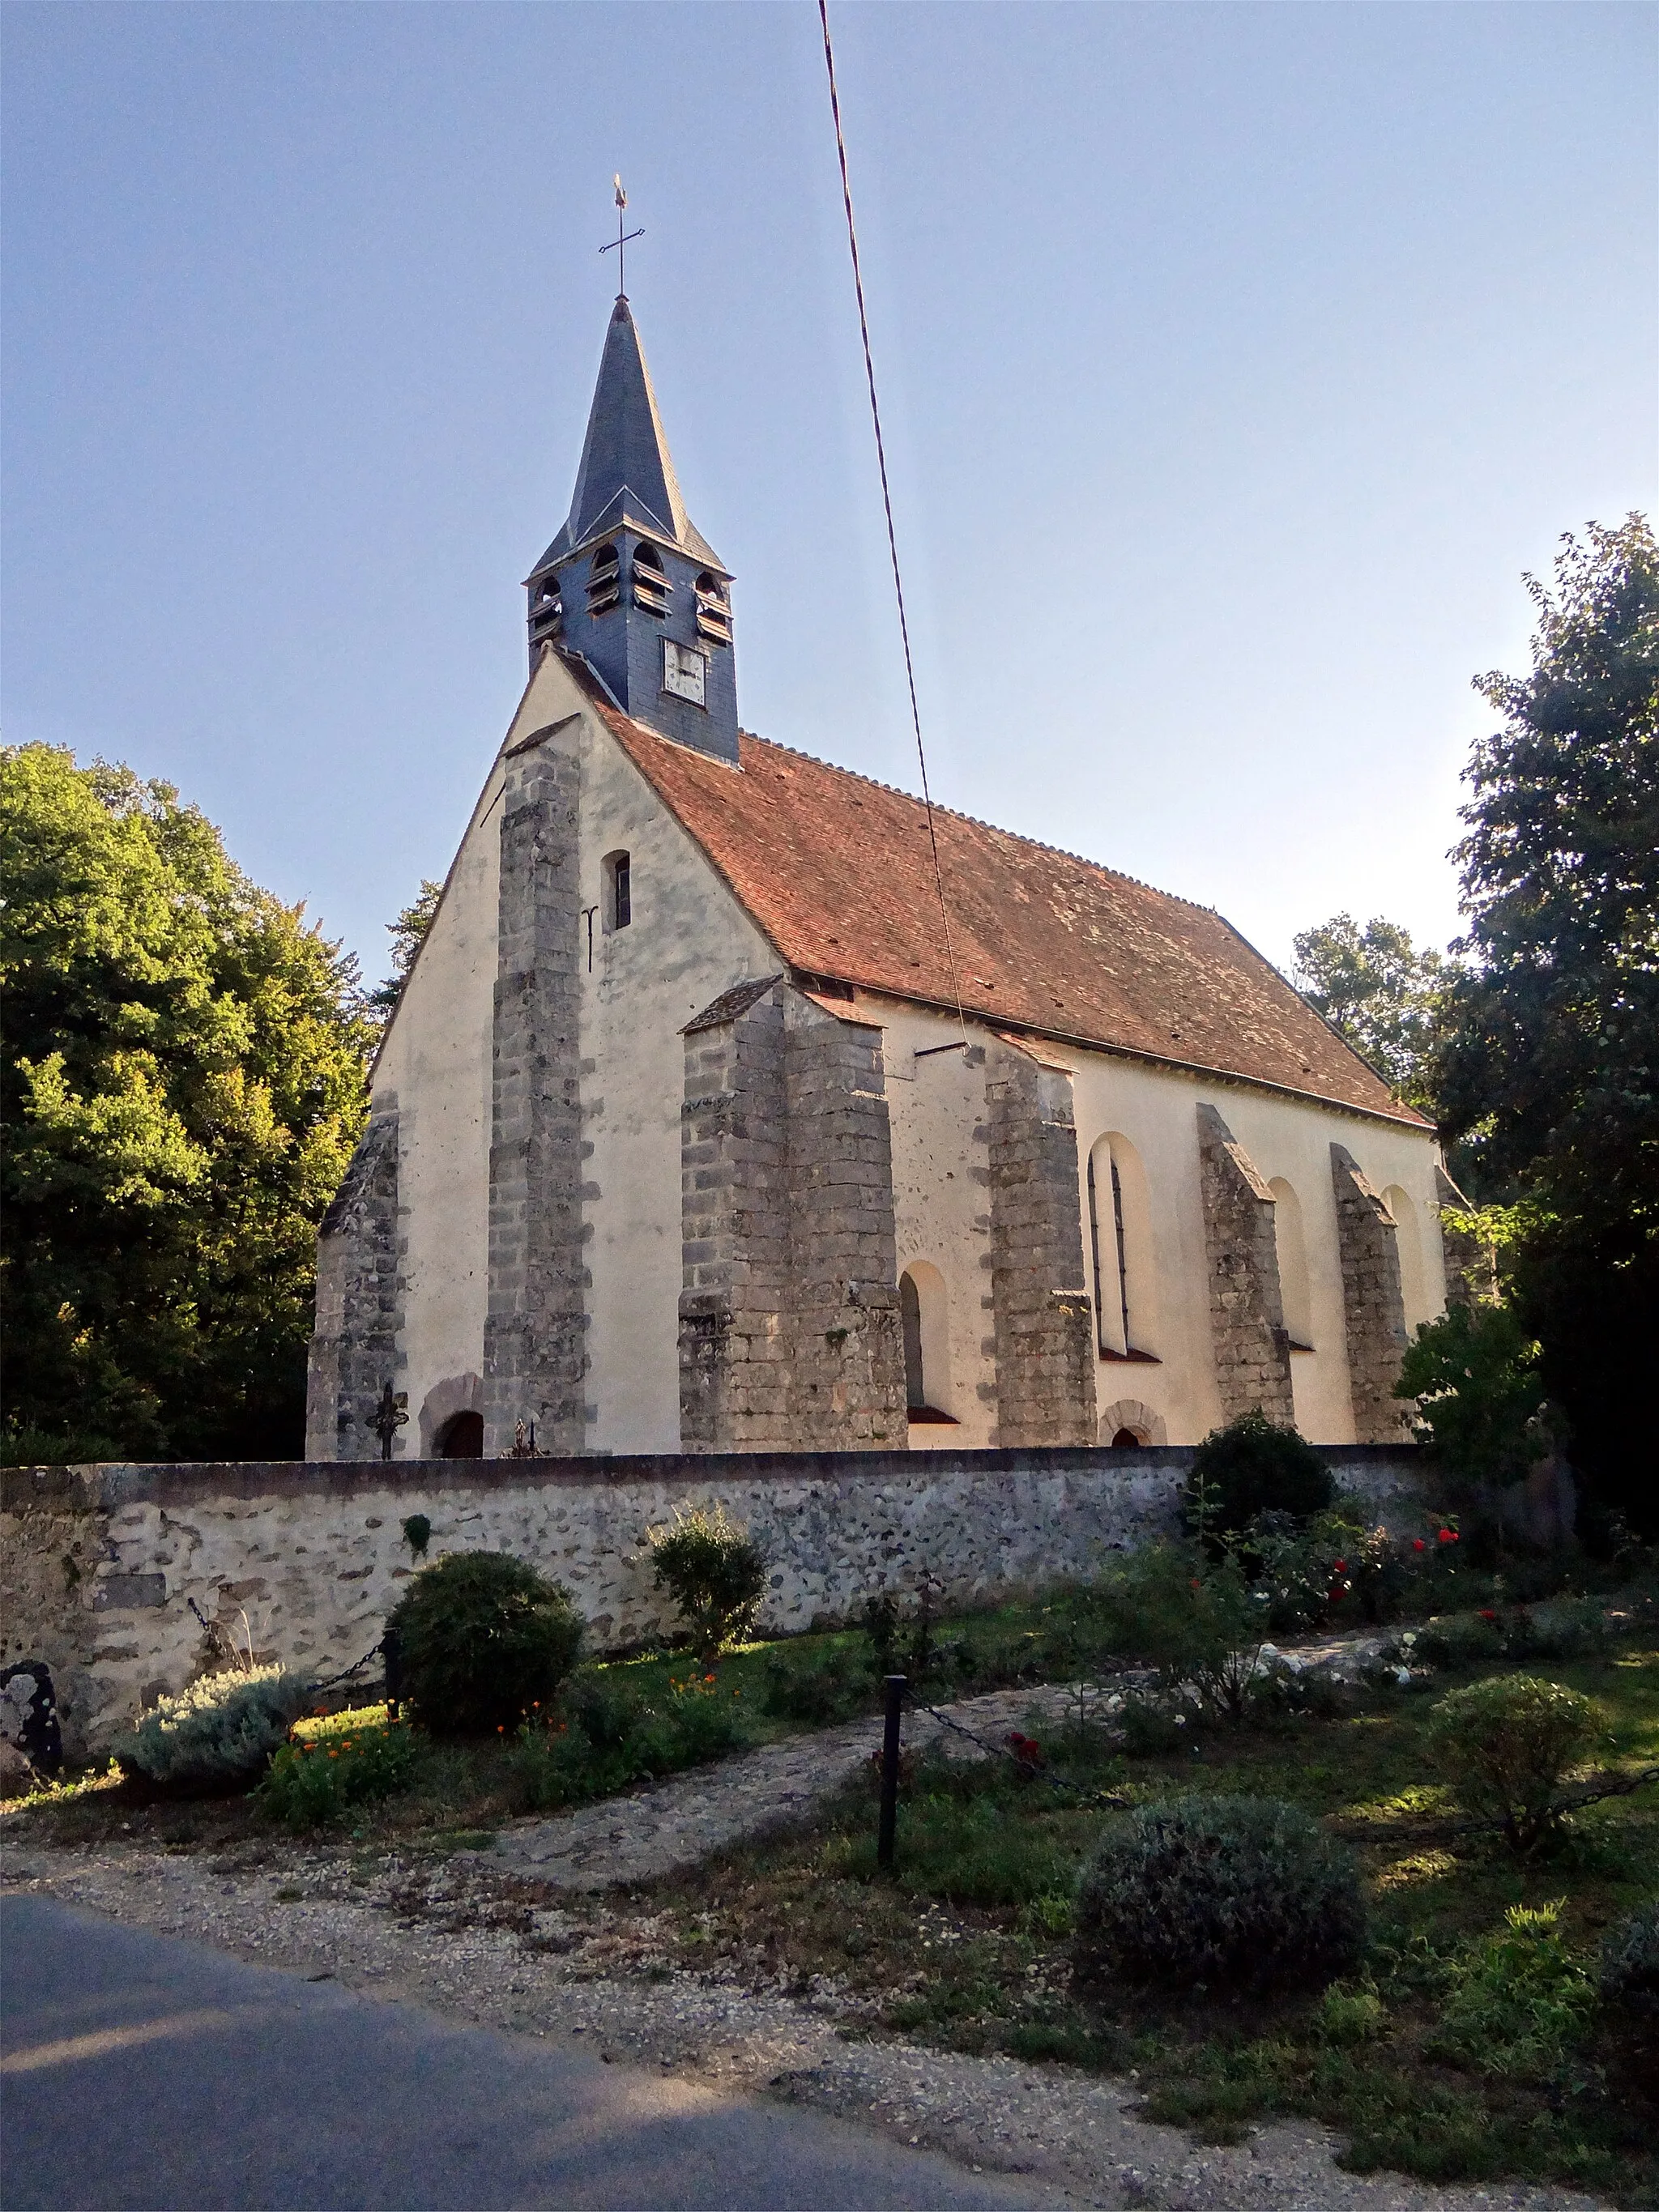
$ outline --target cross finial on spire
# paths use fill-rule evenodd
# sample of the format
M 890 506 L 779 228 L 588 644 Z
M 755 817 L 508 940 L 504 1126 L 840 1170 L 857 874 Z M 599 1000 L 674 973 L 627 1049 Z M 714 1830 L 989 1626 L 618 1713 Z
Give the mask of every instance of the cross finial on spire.
M 623 229 L 624 214 L 628 203 L 627 195 L 619 174 L 613 176 L 615 203 L 617 211 L 618 236 L 600 248 L 601 254 L 612 250 L 618 252 L 618 299 L 626 299 L 624 264 L 626 244 L 645 234 L 642 227 L 625 234 Z

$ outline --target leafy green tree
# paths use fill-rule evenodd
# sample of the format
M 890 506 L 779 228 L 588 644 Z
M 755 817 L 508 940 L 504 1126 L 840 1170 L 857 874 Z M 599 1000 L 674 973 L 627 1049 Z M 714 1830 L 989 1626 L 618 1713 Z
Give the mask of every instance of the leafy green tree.
M 435 914 L 443 887 L 441 883 L 422 878 L 418 896 L 386 927 L 392 941 L 392 967 L 391 975 L 367 994 L 367 1005 L 377 1019 L 386 1020 L 396 1008 L 401 992 Z
M 362 1009 L 355 963 L 234 866 L 213 826 L 170 787 L 102 763 L 80 769 L 69 751 L 36 744 L 0 750 L 0 982 L 8 1006 L 0 1079 L 6 1243 L 0 1288 L 5 1334 L 4 1457 L 278 1457 L 302 1449 L 305 1353 L 312 1316 L 315 1230 L 348 1161 L 366 1110 L 366 1060 L 374 1032 Z
M 1413 1106 L 1433 1112 L 1431 1062 L 1451 969 L 1443 955 L 1431 947 L 1417 948 L 1407 929 L 1376 916 L 1362 929 L 1346 911 L 1294 938 L 1297 987 L 1310 1005 Z
M 1443 1126 L 1475 1155 L 1481 1194 L 1521 1201 L 1527 1226 L 1507 1257 L 1521 1318 L 1542 1345 L 1543 1382 L 1571 1420 L 1576 1459 L 1613 1501 L 1650 1526 L 1659 1526 L 1659 1482 L 1655 1482 L 1650 1361 L 1659 1334 L 1659 546 L 1645 518 L 1633 514 L 1617 528 L 1590 523 L 1582 540 L 1565 535 L 1550 583 L 1527 578 L 1539 616 L 1528 676 L 1486 675 L 1476 685 L 1504 721 L 1474 750 L 1460 860 L 1471 963 L 1452 985 L 1452 1019 L 1437 1071 Z
M 1487 1492 L 1522 1478 L 1548 1443 L 1540 1425 L 1543 1390 L 1539 1367 L 1539 1345 L 1530 1340 L 1512 1305 L 1486 1302 L 1471 1307 L 1453 1304 L 1440 1318 L 1420 1328 L 1405 1354 L 1395 1395 L 1415 1401 L 1419 1439 L 1432 1446 L 1445 1474 L 1463 1492 Z

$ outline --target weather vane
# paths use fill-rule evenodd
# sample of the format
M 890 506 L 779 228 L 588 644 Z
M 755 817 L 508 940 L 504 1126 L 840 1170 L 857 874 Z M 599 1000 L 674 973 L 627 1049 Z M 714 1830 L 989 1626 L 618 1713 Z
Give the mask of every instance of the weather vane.
M 614 250 L 618 252 L 618 276 L 619 297 L 626 297 L 624 265 L 626 244 L 646 234 L 642 228 L 624 234 L 623 228 L 624 214 L 628 203 L 626 193 L 618 173 L 613 179 L 615 202 L 617 211 L 618 236 L 599 249 L 601 254 Z

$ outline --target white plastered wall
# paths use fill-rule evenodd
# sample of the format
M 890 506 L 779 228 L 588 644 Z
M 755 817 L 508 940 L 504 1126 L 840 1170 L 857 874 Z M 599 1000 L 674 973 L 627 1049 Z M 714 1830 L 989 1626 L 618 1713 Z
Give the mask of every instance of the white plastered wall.
M 1235 1086 L 1188 1085 L 1188 1098 L 1204 1097 L 1216 1107 L 1267 1182 L 1287 1182 L 1299 1200 L 1308 1271 L 1312 1350 L 1291 1354 L 1291 1376 L 1297 1426 L 1313 1441 L 1325 1444 L 1353 1442 L 1354 1426 L 1349 1390 L 1330 1146 L 1344 1146 L 1380 1195 L 1389 1184 L 1401 1188 L 1413 1202 L 1419 1255 L 1413 1275 L 1410 1249 L 1402 1250 L 1402 1275 L 1417 1286 L 1407 1303 L 1409 1329 L 1444 1309 L 1444 1273 L 1434 1206 L 1433 1176 L 1438 1153 L 1431 1131 L 1344 1114 L 1306 1102 Z M 1170 1442 L 1194 1442 L 1197 1437 L 1171 1428 Z
M 737 981 L 778 973 L 784 964 L 702 851 L 602 722 L 590 711 L 581 728 L 581 907 L 592 912 L 592 966 L 587 967 L 585 921 L 580 951 L 581 1077 L 585 1139 L 592 1149 L 584 1164 L 584 1221 L 589 1265 L 587 1357 L 588 1449 L 627 1453 L 679 1449 L 678 1300 L 682 1286 L 681 1109 L 684 1094 L 684 1024 Z M 632 921 L 622 930 L 609 929 L 604 861 L 618 850 L 630 855 Z
M 996 1419 L 994 1318 L 990 1309 L 988 1147 L 985 1133 L 984 1066 L 966 1064 L 960 1027 L 949 1015 L 860 994 L 859 1010 L 882 1025 L 892 1149 L 897 1264 L 901 1272 L 918 1261 L 931 1264 L 943 1279 L 947 1309 L 945 1374 L 936 1358 L 926 1364 L 929 1401 L 960 1425 L 915 1424 L 908 1429 L 911 1449 L 988 1448 Z M 983 1033 L 969 1030 L 976 1048 L 985 1043 Z

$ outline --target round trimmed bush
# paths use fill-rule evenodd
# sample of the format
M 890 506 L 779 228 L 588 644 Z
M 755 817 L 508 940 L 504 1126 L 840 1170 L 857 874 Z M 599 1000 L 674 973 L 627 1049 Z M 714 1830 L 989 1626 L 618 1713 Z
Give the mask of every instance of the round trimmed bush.
M 176 1695 L 163 1696 L 140 1720 L 118 1754 L 124 1769 L 142 1774 L 161 1789 L 180 1793 L 230 1791 L 249 1785 L 260 1776 L 315 1693 L 310 1678 L 274 1666 L 206 1675 Z
M 1188 1529 L 1195 1533 L 1201 1523 L 1206 1537 L 1243 1534 L 1258 1514 L 1286 1514 L 1300 1523 L 1329 1506 L 1335 1494 L 1334 1479 L 1323 1458 L 1294 1428 L 1278 1426 L 1255 1409 L 1208 1435 L 1196 1449 L 1186 1487 L 1182 1510 Z
M 1654 1899 L 1607 1937 L 1601 1955 L 1601 1991 L 1605 2002 L 1635 2015 L 1659 2020 L 1659 1899 Z
M 1561 1783 L 1571 1768 L 1583 1761 L 1606 1731 L 1605 1716 L 1594 1700 L 1565 1686 L 1523 1675 L 1496 1675 L 1449 1693 L 1431 1715 L 1425 1737 L 1431 1754 L 1464 1809 L 1476 1816 L 1492 1819 L 1516 1850 L 1527 1851 L 1558 1819 Z
M 1359 1958 L 1364 1931 L 1364 1908 L 1353 1861 L 1298 1808 L 1272 1799 L 1215 1797 L 1183 1799 L 1149 1804 L 1112 1820 L 1079 1876 L 1074 1918 L 1073 1962 L 1085 1978 L 1113 1972 L 1133 1981 L 1237 1985 L 1255 1990 L 1285 1984 L 1322 1984 L 1351 1969 Z
M 515 1729 L 528 1713 L 553 1703 L 578 1662 L 584 1625 L 564 1588 L 510 1554 L 478 1552 L 448 1554 L 418 1572 L 386 1624 L 398 1650 L 401 1692 L 422 1726 L 434 1737 L 461 1738 Z

